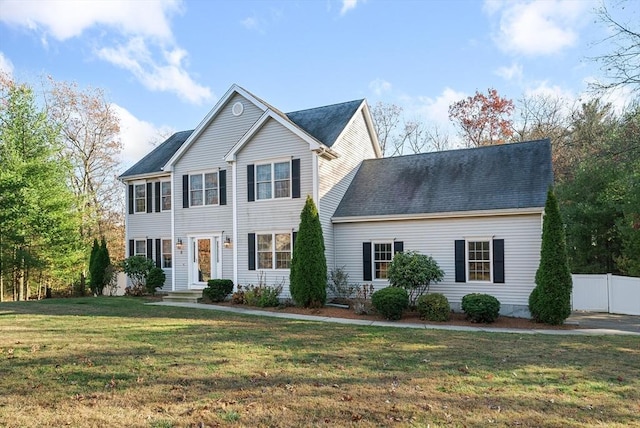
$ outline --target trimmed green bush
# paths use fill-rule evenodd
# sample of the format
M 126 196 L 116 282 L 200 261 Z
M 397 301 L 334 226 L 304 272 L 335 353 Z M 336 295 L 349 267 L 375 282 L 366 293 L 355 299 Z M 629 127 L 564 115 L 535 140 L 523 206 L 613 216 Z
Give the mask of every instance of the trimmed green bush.
M 223 302 L 229 294 L 233 292 L 234 285 L 232 280 L 226 279 L 211 279 L 207 281 L 208 286 L 203 290 L 203 296 L 213 302 Z
M 417 310 L 421 319 L 432 321 L 448 321 L 450 318 L 451 309 L 447 298 L 442 293 L 433 293 L 420 296 L 417 301 Z
M 146 277 L 145 286 L 146 292 L 155 295 L 156 289 L 163 286 L 166 279 L 166 275 L 162 269 L 154 266 L 149 271 Z
M 389 320 L 398 320 L 402 317 L 402 312 L 408 308 L 409 304 L 409 294 L 405 289 L 396 287 L 387 287 L 373 293 L 371 300 L 374 307 L 382 316 Z
M 317 209 L 312 198 L 308 195 L 305 204 L 300 216 L 300 223 L 293 251 L 290 273 L 290 293 L 297 306 L 305 307 L 322 307 L 326 302 L 327 272 L 323 234 Z
M 431 257 L 414 251 L 396 253 L 389 267 L 388 274 L 389 281 L 392 286 L 404 288 L 409 293 L 409 303 L 411 308 L 416 307 L 417 298 L 427 292 L 430 284 L 440 282 L 444 277 L 444 273 L 440 268 L 436 261 Z
M 536 285 L 529 298 L 529 309 L 533 318 L 537 321 L 553 325 L 560 325 L 571 315 L 571 304 L 572 280 L 568 264 L 564 227 L 556 198 L 551 188 L 548 190 L 543 227 L 540 263 L 535 278 Z
M 499 317 L 500 303 L 495 297 L 487 294 L 473 293 L 464 296 L 461 303 L 461 306 L 467 317 L 470 321 L 480 323 L 492 323 Z

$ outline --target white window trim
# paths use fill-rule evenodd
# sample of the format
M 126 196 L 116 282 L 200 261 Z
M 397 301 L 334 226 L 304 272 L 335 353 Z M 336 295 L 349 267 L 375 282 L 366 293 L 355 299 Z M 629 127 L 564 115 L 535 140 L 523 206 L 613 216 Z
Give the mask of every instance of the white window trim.
M 139 214 L 148 212 L 147 211 L 147 186 L 145 181 L 139 181 L 133 183 L 133 190 L 134 210 L 134 214 Z M 139 211 L 137 209 L 137 200 L 136 187 L 138 186 L 142 186 L 144 191 L 144 195 L 143 199 L 144 203 L 144 207 L 143 210 Z
M 171 270 L 173 266 L 174 262 L 173 247 L 173 240 L 170 238 L 159 238 L 161 239 L 161 243 L 160 248 L 161 252 L 160 256 L 161 260 L 161 268 L 164 270 Z M 171 255 L 171 267 L 165 267 L 164 258 L 165 254 L 167 254 Z M 164 252 L 164 242 L 166 242 L 167 241 L 170 243 L 169 246 L 170 251 L 167 253 Z
M 376 278 L 376 269 L 375 248 L 376 244 L 389 244 L 391 247 L 391 259 L 389 262 L 390 264 L 395 256 L 394 249 L 394 240 L 378 240 L 376 241 L 371 241 L 371 253 L 372 281 L 383 282 L 387 282 L 390 280 L 387 278 Z
M 281 271 L 283 272 L 290 271 L 290 268 L 276 268 L 276 240 L 275 235 L 283 234 L 282 235 L 288 234 L 290 238 L 290 251 L 291 255 L 290 264 L 293 257 L 293 232 L 290 230 L 286 230 L 282 231 L 268 231 L 256 232 L 255 235 L 256 242 L 255 243 L 255 262 L 256 270 L 277 271 Z M 273 268 L 261 268 L 259 265 L 260 261 L 259 259 L 258 240 L 260 235 L 272 235 L 272 246 L 271 250 L 272 264 Z
M 467 282 L 479 284 L 486 284 L 493 283 L 494 270 L 493 265 L 494 256 L 493 251 L 493 236 L 481 236 L 479 237 L 469 237 L 465 238 L 465 273 Z M 470 277 L 470 271 L 469 266 L 470 262 L 469 253 L 469 242 L 489 242 L 489 261 L 488 259 L 490 276 L 489 280 L 472 280 Z
M 143 256 L 149 259 L 149 255 L 147 253 L 147 239 L 133 239 L 134 243 L 134 248 L 133 255 L 136 256 Z M 138 242 L 143 242 L 144 254 L 139 254 L 137 251 L 137 246 Z
M 292 158 L 283 158 L 279 159 L 272 159 L 254 163 L 254 200 L 257 202 L 264 201 L 283 200 L 292 199 Z M 275 197 L 275 163 L 289 163 L 289 195 L 286 197 Z M 259 166 L 263 166 L 266 165 L 271 165 L 271 177 L 270 181 L 271 185 L 271 198 L 259 198 L 258 185 L 258 175 L 257 171 Z
M 163 212 L 169 212 L 172 210 L 173 206 L 173 198 L 172 185 L 171 180 L 162 180 L 164 181 L 160 181 L 160 195 L 158 195 L 160 199 L 160 211 Z M 163 204 L 163 195 L 162 191 L 163 189 L 163 185 L 168 185 L 170 193 L 169 195 L 170 207 L 169 209 L 164 209 Z
M 189 208 L 198 208 L 218 206 L 220 205 L 220 169 L 216 169 L 214 170 L 198 171 L 192 172 L 188 174 L 189 180 L 189 190 L 188 188 L 189 196 Z M 217 190 L 217 204 L 205 204 L 205 174 L 209 174 L 214 172 L 217 176 L 218 181 Z M 202 179 L 202 197 L 203 205 L 192 205 L 191 188 L 191 176 L 201 175 Z

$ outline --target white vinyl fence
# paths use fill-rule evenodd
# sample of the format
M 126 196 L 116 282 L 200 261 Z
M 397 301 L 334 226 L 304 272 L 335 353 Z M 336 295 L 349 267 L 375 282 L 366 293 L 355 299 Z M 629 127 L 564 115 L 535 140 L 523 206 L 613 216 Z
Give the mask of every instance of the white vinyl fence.
M 573 274 L 572 310 L 576 310 L 613 313 L 617 314 L 640 315 L 640 278 L 618 276 L 610 274 Z

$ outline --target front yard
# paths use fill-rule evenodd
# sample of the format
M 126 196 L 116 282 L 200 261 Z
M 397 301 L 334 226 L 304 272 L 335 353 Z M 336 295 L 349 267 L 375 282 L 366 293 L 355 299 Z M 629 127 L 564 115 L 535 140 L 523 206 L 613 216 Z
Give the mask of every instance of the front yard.
M 0 304 L 0 426 L 15 427 L 33 426 L 192 427 L 233 426 L 454 426 L 640 426 L 640 339 L 632 336 L 561 336 L 458 332 L 348 326 L 235 315 L 221 312 L 144 305 L 140 298 L 83 298 Z

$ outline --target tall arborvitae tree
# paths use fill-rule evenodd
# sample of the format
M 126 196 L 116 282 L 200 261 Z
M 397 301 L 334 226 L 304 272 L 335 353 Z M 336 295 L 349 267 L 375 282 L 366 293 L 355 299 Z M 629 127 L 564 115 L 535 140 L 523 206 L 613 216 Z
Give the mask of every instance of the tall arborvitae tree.
M 555 195 L 550 187 L 547 197 L 543 227 L 540 264 L 535 277 L 536 286 L 529 297 L 529 308 L 534 320 L 554 325 L 562 324 L 571 315 L 571 302 L 572 280 L 568 264 L 567 252 L 565 240 L 564 227 Z
M 290 291 L 293 299 L 297 305 L 305 307 L 320 307 L 326 303 L 326 291 L 327 269 L 323 236 L 322 230 L 317 209 L 311 197 L 307 196 L 304 208 L 301 212 L 299 230 L 294 244 L 290 275 Z

